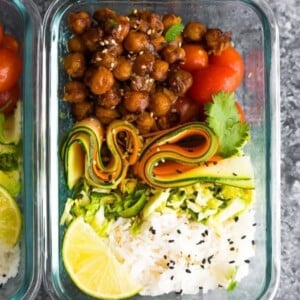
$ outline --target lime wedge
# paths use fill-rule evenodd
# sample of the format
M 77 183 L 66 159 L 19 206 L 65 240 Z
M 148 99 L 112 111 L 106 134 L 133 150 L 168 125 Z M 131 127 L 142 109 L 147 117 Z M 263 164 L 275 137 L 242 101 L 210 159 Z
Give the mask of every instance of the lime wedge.
M 11 196 L 4 188 L 0 186 L 0 241 L 10 246 L 14 246 L 18 242 L 20 235 L 22 220 L 20 209 L 15 201 Z
M 73 221 L 67 230 L 64 238 L 62 252 L 64 264 L 66 269 L 76 286 L 85 293 L 96 298 L 113 299 L 122 299 L 130 297 L 138 293 L 141 289 L 140 285 L 132 280 L 122 264 L 116 258 L 109 247 L 102 238 L 98 236 L 91 226 L 84 222 L 83 218 L 80 217 Z

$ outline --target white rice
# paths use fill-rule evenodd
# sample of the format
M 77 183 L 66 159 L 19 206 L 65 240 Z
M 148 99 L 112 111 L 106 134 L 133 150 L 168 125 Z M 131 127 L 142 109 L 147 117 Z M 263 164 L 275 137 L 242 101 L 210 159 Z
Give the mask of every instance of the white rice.
M 4 285 L 8 280 L 8 279 L 16 276 L 17 275 L 20 258 L 20 250 L 19 245 L 14 246 L 16 247 L 11 247 L 4 244 L 0 242 L 0 286 Z
M 254 248 L 253 243 L 255 230 L 254 223 L 254 212 L 250 210 L 239 217 L 238 221 L 230 220 L 223 225 L 219 235 L 212 228 L 196 222 L 189 222 L 186 217 L 173 214 L 164 214 L 154 213 L 148 220 L 143 223 L 141 231 L 138 235 L 134 236 L 130 233 L 130 220 L 120 218 L 109 228 L 109 243 L 119 259 L 123 261 L 131 276 L 143 286 L 142 295 L 158 295 L 173 292 L 188 294 L 197 294 L 201 290 L 205 293 L 209 290 L 217 288 L 221 286 L 226 288 L 231 280 L 239 281 L 248 274 L 250 257 L 254 256 Z M 233 279 L 234 269 L 238 269 Z

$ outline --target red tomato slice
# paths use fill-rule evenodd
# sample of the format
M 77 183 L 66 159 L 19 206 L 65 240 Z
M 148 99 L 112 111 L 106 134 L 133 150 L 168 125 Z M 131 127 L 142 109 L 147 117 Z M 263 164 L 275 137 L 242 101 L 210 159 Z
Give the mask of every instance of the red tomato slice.
M 242 58 L 238 51 L 234 48 L 230 47 L 222 52 L 220 55 L 215 55 L 213 54 L 209 56 L 209 64 L 212 65 L 222 66 L 231 67 L 236 73 L 236 83 L 238 87 L 242 81 L 244 73 L 244 63 Z
M 202 46 L 195 44 L 186 44 L 182 47 L 185 51 L 185 60 L 183 64 L 181 64 L 181 68 L 187 71 L 191 72 L 207 66 L 208 64 L 208 55 L 204 48 Z
M 18 84 L 11 89 L 0 93 L 0 112 L 2 112 L 7 115 L 8 114 L 12 112 L 15 108 L 17 102 L 20 98 L 20 89 Z
M 193 73 L 193 83 L 189 91 L 189 96 L 200 104 L 203 105 L 208 102 L 212 100 L 212 95 L 217 93 L 221 91 L 226 91 L 231 92 L 235 91 L 238 86 L 239 82 L 237 80 L 235 71 L 231 67 L 212 65 L 208 65 L 207 67 L 200 69 Z
M 21 74 L 22 67 L 22 63 L 21 60 L 17 54 L 4 48 L 0 48 L 0 92 L 3 92 L 8 90 L 12 88 L 17 82 Z

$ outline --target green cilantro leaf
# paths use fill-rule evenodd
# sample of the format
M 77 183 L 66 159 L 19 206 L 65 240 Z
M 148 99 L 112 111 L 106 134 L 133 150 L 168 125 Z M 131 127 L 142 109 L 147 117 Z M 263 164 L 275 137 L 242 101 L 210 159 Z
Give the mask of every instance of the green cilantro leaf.
M 117 24 L 115 20 L 111 19 L 110 18 L 109 23 L 110 28 L 115 28 Z
M 184 25 L 182 23 L 178 23 L 173 25 L 166 31 L 165 36 L 166 41 L 169 42 L 175 41 L 176 37 L 180 35 L 182 32 L 184 28 Z
M 205 112 L 207 116 L 207 124 L 215 133 L 218 136 L 220 145 L 219 146 L 218 154 L 224 157 L 229 157 L 239 153 L 241 149 L 250 138 L 250 128 L 249 124 L 245 123 L 241 123 L 239 115 L 235 104 L 236 100 L 234 93 L 220 92 L 220 93 L 213 95 L 213 102 L 206 104 L 205 108 Z

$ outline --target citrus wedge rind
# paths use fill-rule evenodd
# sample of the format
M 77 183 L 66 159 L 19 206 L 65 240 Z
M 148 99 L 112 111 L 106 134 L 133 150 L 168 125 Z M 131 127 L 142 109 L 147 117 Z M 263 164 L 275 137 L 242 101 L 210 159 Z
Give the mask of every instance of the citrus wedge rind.
M 19 240 L 22 224 L 22 219 L 20 210 L 16 202 L 10 194 L 4 188 L 0 186 L 0 242 L 5 244 L 9 246 L 14 246 Z
M 130 297 L 138 293 L 141 289 L 140 285 L 130 278 L 129 273 L 113 254 L 103 238 L 99 237 L 90 225 L 84 222 L 83 218 L 78 218 L 71 223 L 66 232 L 63 243 L 62 254 L 65 267 L 72 280 L 77 287 L 85 293 L 95 298 L 108 299 L 122 299 Z

